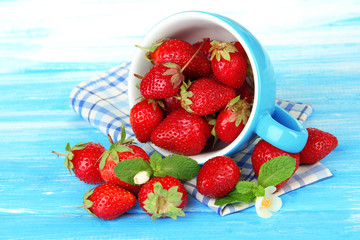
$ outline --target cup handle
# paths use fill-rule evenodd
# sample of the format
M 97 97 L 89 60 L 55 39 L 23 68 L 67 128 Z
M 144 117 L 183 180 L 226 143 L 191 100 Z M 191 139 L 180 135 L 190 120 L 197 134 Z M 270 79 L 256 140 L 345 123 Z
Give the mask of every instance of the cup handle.
M 268 113 L 262 117 L 258 123 L 255 131 L 259 137 L 263 139 L 276 147 L 285 151 L 293 153 L 300 152 L 304 147 L 306 143 L 308 137 L 308 133 L 305 127 L 294 117 L 279 106 L 275 103 L 274 113 L 271 115 Z

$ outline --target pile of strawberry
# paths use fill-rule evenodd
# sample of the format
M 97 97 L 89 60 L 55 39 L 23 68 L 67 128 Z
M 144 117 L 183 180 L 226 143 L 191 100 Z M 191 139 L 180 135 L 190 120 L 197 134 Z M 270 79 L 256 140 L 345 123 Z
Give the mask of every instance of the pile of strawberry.
M 243 129 L 250 115 L 253 98 L 253 76 L 247 55 L 239 42 L 222 42 L 205 38 L 201 41 L 193 44 L 183 40 L 165 38 L 155 42 L 145 55 L 148 60 L 153 64 L 149 71 L 143 76 L 135 74 L 141 81 L 139 87 L 142 98 L 130 111 L 130 122 L 134 133 L 139 142 L 151 142 L 159 147 L 169 150 L 174 153 L 186 155 L 195 155 L 203 151 L 209 142 L 218 140 L 228 143 L 234 141 Z
M 153 220 L 163 217 L 170 217 L 176 220 L 177 216 L 185 216 L 184 209 L 188 199 L 183 182 L 191 179 L 197 176 L 197 188 L 200 193 L 211 198 L 217 198 L 215 204 L 220 205 L 237 202 L 248 202 L 253 201 L 256 194 L 261 194 L 265 186 L 253 184 L 248 192 L 249 182 L 240 181 L 241 171 L 233 159 L 226 156 L 215 156 L 207 161 L 201 166 L 194 160 L 186 156 L 174 154 L 164 158 L 156 152 L 150 156 L 131 139 L 125 139 L 126 135 L 124 127 L 121 128 L 121 139 L 114 143 L 109 136 L 111 146 L 106 150 L 101 144 L 92 142 L 82 142 L 72 147 L 68 143 L 64 149 L 69 152 L 65 154 L 52 151 L 56 154 L 65 156 L 64 164 L 71 174 L 72 171 L 78 179 L 89 184 L 97 184 L 97 186 L 91 189 L 84 194 L 82 207 L 93 216 L 106 220 L 115 219 L 134 207 L 138 200 L 140 206 Z M 315 128 L 308 128 L 309 138 L 303 150 L 299 153 L 289 153 L 281 150 L 262 140 L 256 145 L 252 154 L 252 166 L 257 177 L 262 168 L 279 157 L 286 157 L 279 160 L 277 165 L 273 163 L 267 173 L 272 175 L 271 180 L 277 174 L 281 173 L 281 178 L 272 183 L 279 190 L 292 176 L 300 164 L 313 164 L 319 161 L 329 154 L 338 144 L 337 138 L 331 134 Z M 283 174 L 285 165 L 289 163 L 293 164 L 287 171 L 287 175 Z

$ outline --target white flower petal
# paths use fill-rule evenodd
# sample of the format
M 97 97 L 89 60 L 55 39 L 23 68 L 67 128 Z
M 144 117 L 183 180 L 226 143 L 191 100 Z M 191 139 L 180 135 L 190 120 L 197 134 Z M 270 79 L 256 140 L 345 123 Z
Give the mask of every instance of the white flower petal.
M 259 208 L 261 209 L 256 209 L 256 211 L 259 217 L 260 216 L 262 218 L 268 218 L 272 216 L 273 214 L 269 211 L 267 210 L 269 209 Z
M 279 211 L 282 206 L 282 202 L 281 198 L 280 198 L 276 196 L 271 196 L 270 198 L 271 204 L 269 208 L 267 209 L 270 211 L 275 212 Z
M 265 196 L 271 195 L 272 194 L 276 191 L 276 187 L 274 186 L 268 186 L 270 187 L 266 187 L 265 190 Z
M 257 197 L 255 201 L 255 208 L 257 209 L 261 209 L 262 202 L 264 198 L 265 197 Z

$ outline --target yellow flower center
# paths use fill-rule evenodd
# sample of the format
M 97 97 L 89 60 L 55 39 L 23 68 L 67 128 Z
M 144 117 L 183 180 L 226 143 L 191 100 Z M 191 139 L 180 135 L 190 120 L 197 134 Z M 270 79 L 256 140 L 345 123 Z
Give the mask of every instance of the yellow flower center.
M 261 204 L 261 208 L 269 208 L 271 205 L 270 199 L 264 196 L 263 200 Z

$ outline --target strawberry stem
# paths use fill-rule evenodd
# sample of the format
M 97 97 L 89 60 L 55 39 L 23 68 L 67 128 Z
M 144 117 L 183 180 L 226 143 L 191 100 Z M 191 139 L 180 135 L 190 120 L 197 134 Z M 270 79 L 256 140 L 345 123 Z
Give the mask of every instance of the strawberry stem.
M 150 50 L 138 45 L 134 45 L 137 47 L 147 52 L 151 51 Z
M 203 39 L 203 41 L 196 51 L 186 64 L 184 65 L 180 71 L 181 74 L 185 69 L 191 62 L 200 51 L 203 46 L 205 43 L 206 39 Z
M 142 79 L 144 77 L 140 75 L 139 75 L 135 73 L 134 72 L 134 76 L 137 78 Z
M 107 137 L 108 136 L 109 141 L 112 146 L 114 143 L 110 135 L 108 133 Z
M 54 151 L 51 152 L 54 154 L 56 154 L 59 158 L 60 154 L 62 156 L 67 156 L 67 154 L 61 153 Z

